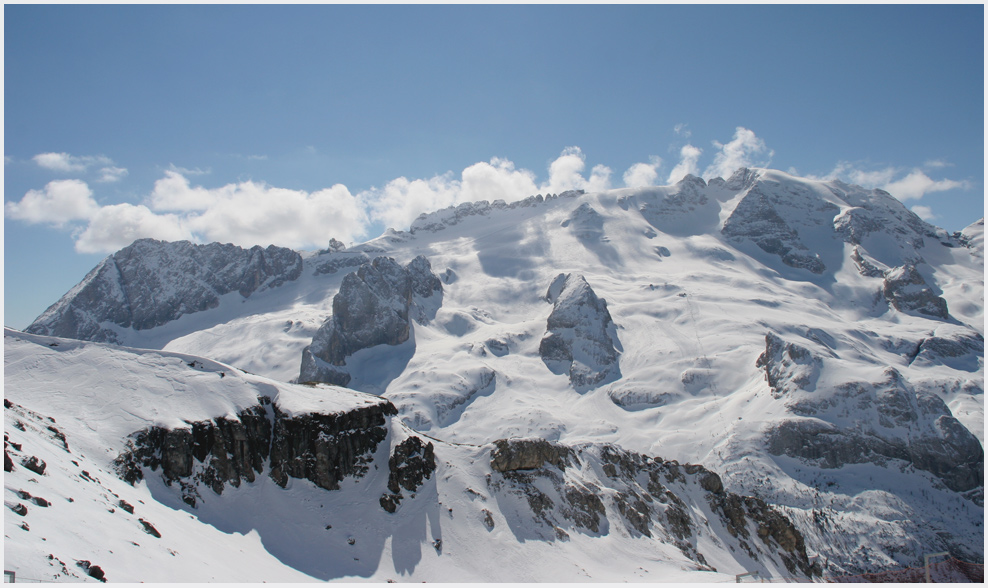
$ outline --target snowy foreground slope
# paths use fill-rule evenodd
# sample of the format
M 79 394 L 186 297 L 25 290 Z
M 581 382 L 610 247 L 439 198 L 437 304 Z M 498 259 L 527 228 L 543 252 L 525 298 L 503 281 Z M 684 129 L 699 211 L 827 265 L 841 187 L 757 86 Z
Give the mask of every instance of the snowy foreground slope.
M 983 263 L 983 220 L 954 235 L 925 223 L 885 192 L 793 177 L 778 171 L 742 169 L 726 180 L 689 177 L 673 186 L 466 204 L 420 217 L 407 232 L 390 232 L 365 244 L 304 253 L 140 241 L 108 258 L 23 333 L 7 331 L 5 345 L 6 434 L 51 465 L 42 478 L 18 465 L 5 477 L 5 565 L 35 560 L 58 535 L 41 542 L 32 518 L 64 505 L 41 492 L 75 498 L 81 527 L 102 516 L 136 552 L 67 554 L 63 558 L 84 559 L 103 566 L 109 580 L 211 579 L 221 559 L 233 580 L 364 577 L 425 580 L 708 580 L 756 569 L 769 576 L 807 576 L 806 555 L 832 575 L 917 564 L 929 552 L 948 551 L 966 561 L 983 561 Z M 296 468 L 278 444 L 278 423 L 329 422 L 305 415 L 347 414 L 363 401 L 381 407 L 382 431 L 355 440 L 361 458 L 331 474 Z M 241 430 L 257 448 L 249 459 L 232 446 L 202 445 L 201 438 L 235 439 Z M 414 492 L 389 479 L 389 462 L 409 465 L 421 485 Z M 87 458 L 65 452 L 44 432 L 49 415 L 74 449 L 73 437 Z M 159 353 L 45 338 L 52 335 L 163 350 Z M 143 508 L 162 536 L 148 547 L 137 509 Z M 135 507 L 135 514 L 109 513 L 110 489 Z M 101 479 L 105 489 L 80 483 L 73 460 Z M 54 501 L 50 509 L 32 508 L 18 490 Z M 165 545 L 201 563 L 170 565 Z M 780 519 L 752 514 L 759 505 L 773 505 Z M 705 467 L 675 475 L 671 460 Z M 791 522 L 805 548 L 801 556 L 785 525 Z M 23 519 L 9 509 L 18 503 L 31 509 Z M 85 502 L 66 492 L 86 487 Z M 280 440 L 299 434 L 286 424 Z M 288 526 L 307 529 L 286 538 Z

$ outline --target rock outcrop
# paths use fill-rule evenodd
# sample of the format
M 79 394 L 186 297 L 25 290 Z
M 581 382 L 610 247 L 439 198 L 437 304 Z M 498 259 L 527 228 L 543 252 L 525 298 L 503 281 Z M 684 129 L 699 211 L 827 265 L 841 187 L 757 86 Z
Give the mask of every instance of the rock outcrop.
M 572 447 L 539 439 L 504 439 L 493 442 L 489 490 L 497 494 L 502 511 L 513 506 L 530 511 L 545 533 L 532 538 L 567 541 L 573 531 L 596 536 L 613 533 L 615 524 L 624 527 L 618 532 L 635 537 L 653 538 L 676 546 L 701 569 L 711 569 L 700 550 L 698 539 L 701 535 L 715 533 L 714 529 L 726 528 L 728 534 L 718 533 L 734 549 L 742 550 L 756 561 L 771 560 L 784 566 L 791 574 L 811 576 L 820 572 L 809 564 L 802 534 L 784 513 L 760 499 L 726 492 L 719 475 L 699 465 L 678 463 L 627 451 L 609 444 L 580 444 Z M 515 533 L 532 533 L 534 529 L 528 527 Z
M 287 415 L 263 396 L 257 406 L 241 411 L 236 418 L 219 418 L 208 421 L 188 423 L 188 428 L 171 429 L 151 427 L 133 434 L 129 442 L 130 449 L 116 459 L 117 473 L 131 485 L 144 477 L 144 467 L 156 472 L 160 466 L 166 484 L 178 483 L 182 490 L 182 499 L 193 508 L 202 497 L 200 488 L 204 486 L 221 495 L 227 484 L 238 488 L 243 481 L 252 482 L 267 468 L 268 475 L 283 488 L 290 478 L 306 479 L 327 490 L 338 490 L 340 481 L 347 476 L 359 477 L 366 473 L 370 456 L 387 436 L 387 417 L 397 414 L 395 407 L 384 399 L 372 405 L 338 413 Z
M 613 338 L 609 332 L 613 325 L 605 300 L 598 298 L 583 276 L 578 274 L 559 274 L 549 287 L 545 299 L 553 304 L 553 309 L 547 320 L 547 331 L 540 343 L 539 350 L 540 356 L 549 369 L 558 374 L 567 373 L 574 388 L 582 392 L 596 387 L 619 376 L 618 367 L 618 356 Z
M 795 389 L 810 391 L 814 389 L 822 367 L 822 362 L 820 358 L 816 357 L 806 348 L 784 340 L 774 333 L 769 332 L 766 336 L 766 349 L 759 357 L 756 362 L 756 367 L 765 368 L 767 382 L 776 397 L 780 397 Z
M 908 312 L 913 312 L 944 320 L 948 319 L 948 309 L 946 300 L 937 295 L 913 264 L 906 264 L 891 269 L 885 272 L 882 292 L 891 307 L 899 311 Z
M 705 232 L 717 222 L 720 210 L 720 203 L 704 194 L 706 185 L 703 179 L 693 175 L 687 175 L 675 185 L 677 191 L 672 194 L 656 198 L 649 198 L 643 193 L 639 210 L 645 220 L 651 225 L 662 232 L 670 235 L 685 236 L 699 234 Z
M 818 253 L 810 250 L 801 239 L 798 231 L 779 213 L 778 208 L 788 208 L 790 203 L 780 203 L 781 196 L 774 191 L 762 190 L 762 186 L 756 182 L 742 199 L 724 223 L 721 231 L 724 236 L 736 242 L 747 240 L 752 242 L 767 253 L 778 256 L 785 265 L 795 268 L 804 269 L 815 274 L 821 274 L 827 269 Z M 817 205 L 825 208 L 822 215 L 831 218 L 840 211 L 837 206 L 826 202 Z M 800 199 L 794 199 L 793 203 L 799 203 Z
M 419 256 L 403 267 L 392 258 L 378 257 L 344 277 L 339 293 L 333 298 L 333 314 L 317 331 L 310 345 L 303 350 L 299 382 L 323 382 L 341 386 L 349 384 L 351 376 L 346 367 L 346 359 L 358 351 L 380 345 L 398 345 L 408 340 L 411 333 L 413 319 L 423 323 L 433 318 L 441 303 L 443 290 L 441 280 L 431 271 L 431 266 L 425 257 Z
M 884 379 L 878 383 L 854 381 L 835 386 L 827 394 L 805 395 L 788 403 L 789 411 L 801 417 L 781 421 L 768 431 L 766 439 L 768 453 L 800 458 L 826 469 L 840 468 L 846 464 L 873 463 L 885 465 L 894 459 L 937 476 L 949 488 L 958 492 L 966 492 L 983 484 L 984 452 L 979 440 L 954 417 L 940 396 L 927 392 L 916 391 L 896 369 L 886 368 Z M 847 413 L 843 406 L 854 406 L 853 416 Z
M 258 291 L 279 286 L 300 277 L 302 269 L 302 257 L 293 250 L 274 246 L 245 249 L 229 244 L 196 245 L 187 241 L 171 242 L 142 239 L 102 260 L 83 280 L 27 327 L 25 332 L 101 342 L 120 343 L 119 331 L 124 329 L 145 330 L 160 326 L 182 316 L 216 307 L 222 296 L 235 291 L 245 298 Z
M 382 495 L 379 501 L 381 505 L 387 512 L 394 513 L 404 497 L 403 490 L 414 496 L 414 492 L 430 477 L 437 467 L 433 443 L 423 443 L 420 438 L 412 436 L 395 446 L 389 459 L 389 476 L 387 486 L 390 493 Z

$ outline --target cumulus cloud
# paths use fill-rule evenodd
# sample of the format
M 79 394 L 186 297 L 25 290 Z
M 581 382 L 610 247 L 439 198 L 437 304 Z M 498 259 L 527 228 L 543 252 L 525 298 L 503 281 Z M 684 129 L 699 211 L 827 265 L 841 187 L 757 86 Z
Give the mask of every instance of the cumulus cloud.
M 458 202 L 459 182 L 452 179 L 452 174 L 448 173 L 427 180 L 417 179 L 411 181 L 404 177 L 399 177 L 387 183 L 383 189 L 373 189 L 360 193 L 361 198 L 368 203 L 370 214 L 374 219 L 382 222 L 387 226 L 397 228 L 406 228 L 422 213 L 444 208 Z
M 481 162 L 471 165 L 462 171 L 462 193 L 458 201 L 498 200 L 513 201 L 532 195 L 537 191 L 535 174 L 525 169 L 516 170 L 512 161 L 500 158 L 493 158 L 489 163 Z
M 934 180 L 918 169 L 914 169 L 903 178 L 889 182 L 884 186 L 885 190 L 901 200 L 919 199 L 928 193 L 967 187 L 967 183 L 948 179 Z
M 626 187 L 644 187 L 654 185 L 658 175 L 658 169 L 662 164 L 662 159 L 656 156 L 650 156 L 649 163 L 635 163 L 624 173 L 622 178 Z
M 170 214 L 164 215 L 154 213 L 145 206 L 125 203 L 101 207 L 89 220 L 87 227 L 76 236 L 75 249 L 81 253 L 109 253 L 124 247 L 141 238 L 152 238 L 170 241 L 193 239 L 192 234 L 182 227 L 182 220 L 178 216 Z
M 170 169 L 165 171 L 165 176 L 155 182 L 154 187 L 150 195 L 150 204 L 155 210 L 176 211 L 191 211 L 206 210 L 215 202 L 217 191 L 211 191 L 201 187 L 191 187 L 189 181 L 180 171 Z M 230 192 L 230 187 L 219 188 L 218 193 Z
M 773 150 L 768 149 L 764 141 L 756 136 L 751 130 L 738 126 L 731 142 L 724 144 L 717 141 L 711 142 L 719 150 L 714 157 L 714 161 L 705 170 L 703 175 L 708 178 L 719 177 L 727 178 L 740 167 L 764 167 L 769 165 L 774 154 Z M 764 160 L 755 158 L 767 153 L 768 159 Z
M 362 235 L 366 230 L 368 218 L 360 202 L 342 184 L 314 192 L 284 189 L 250 181 L 208 189 L 201 186 L 192 186 L 187 178 L 177 172 L 168 170 L 164 178 L 157 180 L 149 199 L 153 214 L 179 219 L 178 226 L 198 240 L 228 242 L 243 246 L 275 244 L 295 248 L 302 248 L 326 242 L 331 236 L 347 241 Z M 163 225 L 153 227 L 161 231 Z
M 920 205 L 916 205 L 911 208 L 912 212 L 913 212 L 918 216 L 925 221 L 931 221 L 937 218 L 930 207 Z
M 450 172 L 427 179 L 397 178 L 380 187 L 353 194 L 343 184 L 312 192 L 284 189 L 248 180 L 212 188 L 194 184 L 189 178 L 209 172 L 170 165 L 156 182 L 143 204 L 118 204 L 100 207 L 93 199 L 88 185 L 79 180 L 63 180 L 50 183 L 43 191 L 29 191 L 21 201 L 6 204 L 7 216 L 32 223 L 43 222 L 61 226 L 72 222 L 79 252 L 112 252 L 141 237 L 229 242 L 244 246 L 275 244 L 298 249 L 323 245 L 331 236 L 348 242 L 364 237 L 374 222 L 401 229 L 408 227 L 418 215 L 464 202 L 501 199 L 512 202 L 540 192 L 545 194 L 573 189 L 600 191 L 610 188 L 610 168 L 596 164 L 585 177 L 586 159 L 579 147 L 567 147 L 548 167 L 548 180 L 538 185 L 535 174 L 500 157 L 466 167 L 457 178 Z M 95 162 L 63 154 L 43 154 L 51 157 L 39 157 L 46 165 L 79 171 Z M 654 157 L 651 163 L 634 166 L 626 175 L 632 182 L 654 179 L 654 170 L 662 161 Z M 108 164 L 100 170 L 105 181 L 121 178 L 127 170 Z
M 539 186 L 542 193 L 559 193 L 571 190 L 581 189 L 590 192 L 604 191 L 610 188 L 610 176 L 612 171 L 609 167 L 599 164 L 592 168 L 589 178 L 583 178 L 583 171 L 586 165 L 585 156 L 580 148 L 575 146 L 565 148 L 557 159 L 551 162 L 548 169 L 549 173 L 548 181 Z
M 535 194 L 561 193 L 568 190 L 581 189 L 589 192 L 602 191 L 610 188 L 611 169 L 603 165 L 594 165 L 588 178 L 583 175 L 586 165 L 584 153 L 577 147 L 568 147 L 548 165 L 549 178 L 544 182 L 537 185 L 535 174 L 525 169 L 516 169 L 512 161 L 500 158 L 474 164 L 464 169 L 457 180 L 451 172 L 428 179 L 410 180 L 404 177 L 394 179 L 381 188 L 372 188 L 356 195 L 366 204 L 371 218 L 393 228 L 406 228 L 421 214 L 465 202 L 504 200 L 508 202 L 516 201 Z
M 73 173 L 84 172 L 91 166 L 96 165 L 109 166 L 113 165 L 113 161 L 107 157 L 101 155 L 97 156 L 76 156 L 62 152 L 58 153 L 52 152 L 36 154 L 32 159 L 40 167 L 54 171 L 66 173 Z
M 99 206 L 92 196 L 92 192 L 87 184 L 80 180 L 70 179 L 49 182 L 43 190 L 29 190 L 18 203 L 13 201 L 5 203 L 5 213 L 8 217 L 34 224 L 45 223 L 60 227 L 72 221 L 89 219 L 98 212 Z
M 688 143 L 680 149 L 680 160 L 670 173 L 667 179 L 667 184 L 673 184 L 680 181 L 688 174 L 699 175 L 698 160 L 702 153 L 702 149 L 696 147 Z
M 841 160 L 830 173 L 822 177 L 809 176 L 815 179 L 840 179 L 867 188 L 879 188 L 888 192 L 900 200 L 918 200 L 928 193 L 939 192 L 958 188 L 963 189 L 971 188 L 969 182 L 948 179 L 934 180 L 918 167 L 907 172 L 902 168 L 887 166 L 875 169 L 864 169 L 858 165 Z M 940 162 L 944 168 L 950 164 Z M 935 167 L 926 162 L 926 167 Z

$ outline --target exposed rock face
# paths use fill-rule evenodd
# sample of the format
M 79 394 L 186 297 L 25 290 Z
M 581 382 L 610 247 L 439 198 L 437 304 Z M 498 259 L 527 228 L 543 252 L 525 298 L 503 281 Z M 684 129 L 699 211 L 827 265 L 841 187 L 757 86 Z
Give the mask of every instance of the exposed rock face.
M 938 328 L 933 336 L 923 339 L 919 344 L 915 355 L 912 359 L 912 365 L 946 365 L 955 369 L 973 372 L 977 371 L 983 367 L 984 349 L 984 337 L 975 331 L 951 325 L 945 325 L 946 328 Z
M 217 307 L 220 296 L 236 291 L 245 298 L 257 291 L 277 287 L 301 276 L 302 257 L 293 250 L 272 246 L 265 248 L 256 246 L 248 250 L 229 244 L 196 245 L 187 241 L 169 242 L 141 239 L 103 260 L 82 281 L 42 314 L 26 331 L 32 333 L 103 342 L 120 343 L 117 331 L 100 324 L 109 322 L 123 329 L 145 330 L 159 326 L 185 315 Z
M 299 382 L 324 382 L 345 387 L 352 379 L 346 368 L 346 358 L 358 351 L 380 345 L 398 345 L 410 339 L 412 318 L 424 323 L 434 317 L 442 299 L 442 283 L 431 270 L 431 266 L 425 257 L 419 256 L 403 267 L 389 257 L 378 257 L 344 278 L 339 292 L 333 299 L 333 314 L 317 331 L 310 346 L 303 350 Z
M 547 321 L 547 331 L 540 344 L 539 355 L 553 373 L 568 373 L 573 387 L 582 393 L 618 376 L 618 356 L 613 339 L 608 331 L 613 323 L 604 300 L 597 296 L 581 274 L 560 274 L 551 284 L 546 295 L 546 300 L 553 303 L 554 307 Z
M 387 511 L 393 513 L 404 497 L 402 490 L 413 493 L 430 477 L 437 467 L 433 444 L 431 442 L 423 444 L 421 439 L 413 436 L 398 444 L 394 449 L 389 459 L 389 469 L 388 488 L 390 494 L 381 495 L 380 502 L 381 506 Z
M 884 465 L 890 460 L 900 460 L 939 477 L 952 491 L 965 492 L 983 484 L 983 449 L 975 436 L 957 420 L 939 397 L 927 392 L 916 392 L 896 370 L 887 368 L 883 382 L 850 382 L 836 386 L 830 393 L 816 398 L 808 397 L 789 403 L 789 409 L 795 414 L 810 418 L 786 420 L 773 427 L 767 434 L 767 449 L 771 454 L 803 458 L 823 468 L 838 468 L 844 465 L 869 462 Z M 836 414 L 840 406 L 855 406 L 855 415 L 850 418 Z
M 866 277 L 883 278 L 885 274 L 884 270 L 883 270 L 867 259 L 862 255 L 858 246 L 854 246 L 851 257 L 857 267 L 860 274 Z
M 756 561 L 766 558 L 782 564 L 793 574 L 811 575 L 818 572 L 809 565 L 802 535 L 784 514 L 759 499 L 726 492 L 719 476 L 700 465 L 680 464 L 631 452 L 606 444 L 586 444 L 570 447 L 538 439 L 507 439 L 496 441 L 491 452 L 491 468 L 495 473 L 488 482 L 503 510 L 514 500 L 532 513 L 539 524 L 550 532 L 535 538 L 568 541 L 571 532 L 605 535 L 613 532 L 614 523 L 624 526 L 623 531 L 633 537 L 647 537 L 675 545 L 702 569 L 710 569 L 698 547 L 697 536 L 711 532 L 711 525 L 725 526 L 736 542 L 730 547 L 741 549 Z M 708 518 L 703 512 L 711 512 L 716 518 Z M 530 526 L 524 532 L 533 533 Z
M 749 240 L 767 253 L 779 256 L 784 264 L 796 268 L 804 269 L 816 274 L 822 274 L 826 268 L 818 253 L 812 251 L 802 242 L 796 229 L 790 226 L 776 208 L 787 206 L 778 201 L 780 196 L 773 191 L 763 191 L 757 182 L 741 200 L 725 222 L 721 231 L 723 235 L 735 241 Z M 839 211 L 837 206 L 824 202 L 822 216 L 828 216 L 832 219 Z M 821 212 L 815 210 L 816 216 L 820 216 Z
M 377 445 L 387 437 L 386 418 L 398 413 L 388 401 L 380 404 L 337 414 L 310 414 L 289 418 L 285 417 L 276 407 L 270 458 L 270 475 L 280 486 L 286 486 L 289 477 L 307 479 L 327 490 L 338 490 L 340 481 L 347 476 L 359 477 L 366 473 L 370 457 Z
M 780 397 L 793 389 L 797 389 L 810 391 L 814 389 L 822 367 L 820 358 L 813 356 L 808 349 L 783 340 L 777 335 L 771 332 L 766 335 L 766 349 L 756 362 L 756 367 L 763 367 L 766 372 L 767 381 L 775 396 Z
M 945 320 L 949 317 L 946 300 L 936 294 L 914 265 L 906 264 L 886 271 L 883 286 L 883 294 L 889 305 L 899 311 L 914 312 Z
M 236 419 L 220 418 L 209 421 L 190 423 L 188 428 L 170 430 L 158 427 L 150 427 L 133 435 L 130 450 L 116 459 L 118 474 L 131 484 L 143 478 L 143 467 L 156 471 L 160 466 L 166 483 L 178 482 L 181 487 L 184 501 L 194 507 L 202 497 L 198 488 L 205 485 L 220 495 L 227 484 L 238 487 L 242 481 L 253 482 L 267 464 L 270 477 L 283 488 L 290 478 L 307 479 L 327 490 L 338 489 L 340 480 L 347 476 L 360 476 L 366 473 L 369 456 L 387 436 L 386 417 L 396 414 L 396 409 L 387 401 L 337 414 L 306 414 L 299 416 L 287 416 L 265 397 L 259 405 L 240 412 Z
M 693 235 L 705 232 L 718 221 L 720 205 L 704 193 L 706 185 L 703 179 L 693 175 L 687 175 L 676 184 L 677 192 L 664 197 L 648 199 L 644 198 L 639 210 L 645 220 L 655 228 L 667 234 L 681 236 Z
M 573 454 L 572 450 L 564 446 L 554 445 L 542 439 L 502 439 L 494 442 L 495 448 L 491 454 L 491 469 L 503 473 L 513 471 L 538 469 L 548 464 L 564 470 Z

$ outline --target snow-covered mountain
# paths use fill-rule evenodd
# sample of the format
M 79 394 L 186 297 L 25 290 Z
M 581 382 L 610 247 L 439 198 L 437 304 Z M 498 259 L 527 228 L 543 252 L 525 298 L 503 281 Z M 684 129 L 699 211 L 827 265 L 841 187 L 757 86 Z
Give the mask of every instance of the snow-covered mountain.
M 29 512 L 5 516 L 6 562 L 24 575 L 62 569 L 47 554 L 97 563 L 110 580 L 350 578 L 435 580 L 708 579 L 756 570 L 765 575 L 843 574 L 916 564 L 926 552 L 947 551 L 967 561 L 983 561 L 984 220 L 952 235 L 923 221 L 884 191 L 798 178 L 775 170 L 741 169 L 726 180 L 686 177 L 676 185 L 465 204 L 420 216 L 411 227 L 347 249 L 337 241 L 317 252 L 139 241 L 108 258 L 26 330 L 5 332 L 6 426 L 13 471 L 5 477 L 5 502 Z M 119 548 L 70 553 L 71 534 L 103 518 Z M 49 532 L 42 514 L 57 508 L 79 526 Z M 145 531 L 140 517 L 162 531 L 149 548 L 126 553 Z M 147 510 L 145 517 L 112 506 L 117 499 Z M 20 493 L 45 497 L 52 507 L 36 509 Z M 32 456 L 50 464 L 43 476 L 27 467 Z M 183 564 L 169 563 L 168 549 L 183 552 Z

